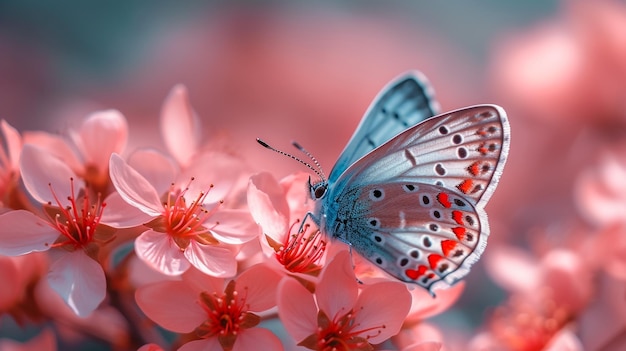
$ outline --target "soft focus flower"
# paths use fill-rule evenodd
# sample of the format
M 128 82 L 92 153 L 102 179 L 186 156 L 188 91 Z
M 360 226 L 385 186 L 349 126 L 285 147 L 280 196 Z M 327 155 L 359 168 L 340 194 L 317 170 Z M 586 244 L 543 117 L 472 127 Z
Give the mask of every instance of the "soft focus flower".
M 248 269 L 231 281 L 199 274 L 192 270 L 182 276 L 183 280 L 157 283 L 139 288 L 136 294 L 137 303 L 145 314 L 164 328 L 179 333 L 193 333 L 193 340 L 186 343 L 179 350 L 189 351 L 196 350 L 216 350 L 233 351 L 264 350 L 271 351 L 282 350 L 282 346 L 276 336 L 268 330 L 256 327 L 261 319 L 258 314 L 275 306 L 276 302 L 276 289 L 281 276 L 273 270 L 263 265 L 257 265 Z
M 290 335 L 301 345 L 310 349 L 327 351 L 372 350 L 371 344 L 379 344 L 398 333 L 410 307 L 411 298 L 405 285 L 398 282 L 381 282 L 360 287 L 353 272 L 349 252 L 343 251 L 338 254 L 325 266 L 315 290 L 314 295 L 295 280 L 288 277 L 282 280 L 278 292 L 278 305 L 280 318 Z
M 21 168 L 22 178 L 31 196 L 44 205 L 44 215 L 40 217 L 28 211 L 22 210 L 10 211 L 0 216 L 0 254 L 12 256 L 22 255 L 35 251 L 46 251 L 53 249 L 48 281 L 53 288 L 79 316 L 87 316 L 104 300 L 106 284 L 104 273 L 98 261 L 99 248 L 110 240 L 116 230 L 99 222 L 105 207 L 99 198 L 93 201 L 82 180 L 76 179 L 76 175 L 63 162 L 44 151 L 32 145 L 26 145 L 22 151 Z M 60 200 L 59 195 L 66 196 L 68 203 Z
M 236 271 L 235 255 L 231 247 L 226 247 L 222 244 L 238 245 L 254 239 L 258 234 L 251 217 L 245 210 L 220 209 L 221 201 L 211 202 L 208 196 L 213 190 L 213 184 L 206 184 L 206 178 L 200 179 L 192 178 L 191 183 L 183 188 L 173 183 L 162 199 L 153 185 L 137 171 L 131 167 L 117 154 L 112 154 L 110 162 L 111 178 L 116 189 L 123 200 L 143 212 L 143 216 L 135 218 L 138 224 L 145 223 L 150 229 L 141 234 L 135 241 L 135 251 L 139 257 L 161 272 L 168 275 L 180 275 L 192 266 L 211 276 L 232 277 Z M 205 185 L 203 190 L 196 189 L 200 185 Z M 204 175 L 200 169 L 196 169 L 199 175 Z
M 20 156 L 22 148 L 22 138 L 17 130 L 4 120 L 0 120 L 0 129 L 2 133 L 2 140 L 3 144 L 0 148 L 0 208 L 11 208 L 16 209 L 22 207 L 25 202 L 23 197 L 17 189 L 20 176 L 19 165 Z

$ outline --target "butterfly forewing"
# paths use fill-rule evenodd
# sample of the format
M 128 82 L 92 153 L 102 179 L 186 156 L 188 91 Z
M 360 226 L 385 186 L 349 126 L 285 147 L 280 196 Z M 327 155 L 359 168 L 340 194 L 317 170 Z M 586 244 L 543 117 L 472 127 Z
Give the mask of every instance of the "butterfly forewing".
M 333 182 L 354 162 L 404 130 L 438 113 L 438 105 L 434 99 L 434 95 L 426 78 L 419 72 L 413 71 L 404 74 L 392 81 L 388 85 L 374 101 L 367 111 L 359 126 L 350 140 L 330 174 L 329 181 Z
M 493 105 L 480 105 L 443 114 L 425 121 L 403 132 L 353 164 L 338 180 L 339 187 L 361 185 L 382 181 L 395 182 L 413 182 L 435 184 L 461 194 L 470 199 L 477 205 L 482 207 L 493 193 L 498 181 L 508 154 L 509 144 L 509 125 L 505 113 L 500 107 Z

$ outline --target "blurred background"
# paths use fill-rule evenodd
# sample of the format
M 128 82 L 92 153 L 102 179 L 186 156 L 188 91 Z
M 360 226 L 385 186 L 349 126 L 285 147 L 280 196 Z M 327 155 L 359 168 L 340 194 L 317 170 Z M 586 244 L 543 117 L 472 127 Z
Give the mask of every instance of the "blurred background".
M 292 151 L 290 141 L 296 140 L 316 156 L 328 173 L 374 96 L 391 79 L 409 69 L 419 69 L 429 78 L 443 111 L 481 103 L 496 103 L 507 109 L 512 129 L 511 153 L 501 183 L 488 207 L 492 232 L 486 255 L 468 277 L 466 291 L 454 308 L 433 320 L 443 330 L 452 329 L 465 340 L 488 328 L 493 309 L 506 302 L 512 288 L 507 278 L 527 279 L 501 258 L 513 252 L 539 268 L 553 250 L 566 250 L 577 257 L 576 269 L 559 261 L 563 271 L 578 277 L 584 307 L 571 312 L 567 321 L 576 321 L 576 335 L 589 350 L 617 350 L 626 337 L 624 238 L 622 227 L 626 211 L 626 2 L 617 0 L 583 1 L 532 0 L 520 2 L 451 0 L 447 1 L 185 1 L 36 2 L 38 1 L 0 1 L 0 117 L 21 131 L 36 129 L 64 133 L 93 110 L 116 108 L 124 114 L 130 123 L 131 146 L 126 150 L 144 146 L 163 147 L 157 124 L 162 102 L 174 84 L 181 83 L 188 87 L 192 105 L 201 118 L 206 141 L 239 154 L 249 162 L 251 172 L 270 170 L 278 177 L 304 169 L 300 165 L 272 154 L 255 144 L 259 136 L 281 150 Z M 589 326 L 600 317 L 612 326 L 610 331 L 598 332 Z M 617 234 L 608 241 L 618 252 L 589 239 Z

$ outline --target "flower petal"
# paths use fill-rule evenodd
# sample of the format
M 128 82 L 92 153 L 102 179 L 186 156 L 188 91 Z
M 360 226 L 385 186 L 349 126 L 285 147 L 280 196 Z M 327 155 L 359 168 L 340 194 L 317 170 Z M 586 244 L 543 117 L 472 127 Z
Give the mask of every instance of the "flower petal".
M 318 311 L 312 294 L 298 282 L 290 277 L 286 277 L 279 283 L 277 297 L 278 313 L 283 325 L 287 331 L 296 342 L 300 342 L 317 331 L 317 315 Z
M 367 340 L 373 344 L 378 344 L 398 333 L 410 309 L 412 300 L 405 284 L 398 282 L 390 282 L 378 283 L 365 287 L 359 296 L 356 305 L 354 306 L 355 316 L 355 325 L 359 325 L 358 329 L 367 330 L 371 330 L 371 337 Z M 364 338 L 367 335 L 359 335 Z
M 190 103 L 186 87 L 181 84 L 174 86 L 165 100 L 161 111 L 160 124 L 162 136 L 168 150 L 182 166 L 188 166 L 197 149 L 200 141 L 200 122 L 197 116 L 194 112 Z
M 28 131 L 23 133 L 23 141 L 24 145 L 28 144 L 32 144 L 46 151 L 55 157 L 61 160 L 77 174 L 82 174 L 84 170 L 84 166 L 76 154 L 73 147 L 66 139 L 58 135 L 35 131 Z
M 13 170 L 17 170 L 19 167 L 19 161 L 22 148 L 22 139 L 18 131 L 14 128 L 7 122 L 4 119 L 0 121 L 0 128 L 4 137 L 8 153 L 10 165 L 9 165 Z
M 191 266 L 179 248 L 171 239 L 167 234 L 152 230 L 148 230 L 140 235 L 135 241 L 135 251 L 137 256 L 153 268 L 169 276 L 179 275 L 186 271 Z
M 155 189 L 147 180 L 131 167 L 117 154 L 112 154 L 110 158 L 110 173 L 111 179 L 118 193 L 125 201 L 146 213 L 154 217 L 161 215 L 163 211 L 163 206 Z
M 171 185 L 175 180 L 179 170 L 176 164 L 171 158 L 156 150 L 150 149 L 141 149 L 132 153 L 128 159 L 128 164 L 145 178 L 156 190 L 158 194 L 164 194 L 169 190 Z
M 168 281 L 148 285 L 138 288 L 135 294 L 135 298 L 138 305 L 147 316 L 164 328 L 179 333 L 188 333 L 192 331 L 207 319 L 206 314 L 198 303 L 199 294 L 182 281 Z
M 195 340 L 186 343 L 176 351 L 195 351 L 218 350 L 224 350 L 216 337 L 212 337 L 207 339 Z
M 250 212 L 255 221 L 260 225 L 264 233 L 268 235 L 277 241 L 282 242 L 283 236 L 287 233 L 289 225 L 289 207 L 284 193 L 282 188 L 270 173 L 265 172 L 254 175 L 250 177 L 247 193 L 247 199 Z
M 211 232 L 214 237 L 221 242 L 228 244 L 241 244 L 257 238 L 260 234 L 259 229 L 248 211 L 244 210 L 237 210 L 225 209 L 223 210 L 219 210 L 215 213 L 207 220 L 206 225 L 211 228 Z
M 527 253 L 522 250 L 500 245 L 502 246 L 495 247 L 485 256 L 486 268 L 492 279 L 500 286 L 510 291 L 527 291 L 539 286 L 539 267 L 538 262 Z
M 109 158 L 112 153 L 121 153 L 125 148 L 128 136 L 128 127 L 126 119 L 119 111 L 113 110 L 106 110 L 93 113 L 83 122 L 79 132 L 83 155 L 85 158 L 85 163 L 90 163 L 95 166 L 101 172 L 106 172 L 109 165 Z
M 71 252 L 63 252 L 58 257 L 51 265 L 47 278 L 49 284 L 65 301 L 68 305 L 78 316 L 83 317 L 87 316 L 93 312 L 104 299 L 106 292 L 106 281 L 104 273 L 101 266 L 94 260 L 85 254 L 82 250 Z
M 206 274 L 217 277 L 231 277 L 236 274 L 237 264 L 234 253 L 230 250 L 226 248 L 214 245 L 204 245 L 192 240 L 184 252 L 184 255 L 191 264 L 198 269 Z
M 189 189 L 188 194 L 193 197 L 197 196 L 200 192 L 205 192 L 210 189 L 204 201 L 205 204 L 217 203 L 219 201 L 225 199 L 241 175 L 243 170 L 243 164 L 241 160 L 225 153 L 212 151 L 213 152 L 204 152 L 196 156 L 193 163 L 180 174 L 176 183 L 180 185 L 184 189 L 189 183 Z M 194 178 L 194 182 L 188 183 L 191 178 Z
M 456 302 L 463 292 L 465 287 L 465 281 L 460 281 L 451 287 L 435 291 L 438 294 L 434 298 L 430 293 L 425 290 L 420 288 L 416 288 L 411 291 L 412 301 L 411 310 L 406 320 L 411 320 L 420 321 L 440 313 L 448 309 Z
M 117 228 L 128 228 L 140 225 L 149 222 L 153 217 L 128 203 L 116 192 L 112 192 L 105 200 L 106 208 L 101 219 L 101 223 Z
M 49 203 L 57 204 L 50 187 L 57 195 L 59 199 L 64 199 L 72 193 L 70 178 L 74 178 L 74 190 L 83 188 L 84 184 L 65 163 L 45 150 L 30 144 L 26 144 L 23 149 L 20 161 L 20 168 L 24 184 L 31 196 L 41 203 Z
M 340 251 L 324 269 L 321 275 L 320 280 L 316 289 L 316 297 L 319 308 L 326 313 L 328 317 L 332 319 L 339 314 L 345 314 L 353 307 L 357 299 L 358 289 L 356 277 L 353 270 L 351 256 L 348 251 Z
M 544 351 L 580 351 L 584 350 L 583 346 L 577 336 L 568 329 L 562 329 L 552 337 L 551 341 L 545 346 Z
M 442 347 L 442 343 L 438 342 L 430 341 L 428 342 L 422 342 L 414 345 L 408 346 L 409 347 L 403 349 L 403 351 L 440 351 Z
M 251 350 L 260 351 L 281 351 L 284 349 L 278 337 L 269 330 L 261 328 L 252 328 L 250 329 L 245 329 L 238 335 L 233 347 L 232 351 L 247 351 Z
M 257 312 L 264 311 L 276 306 L 276 296 L 277 288 L 282 276 L 278 272 L 263 264 L 258 264 L 251 267 L 239 275 L 236 281 L 236 289 L 241 292 L 246 290 L 246 303 L 250 311 Z
M 24 254 L 35 251 L 45 251 L 50 249 L 50 245 L 57 239 L 59 233 L 54 229 L 44 220 L 40 218 L 28 211 L 22 210 L 15 210 L 0 215 L 0 255 L 15 256 Z

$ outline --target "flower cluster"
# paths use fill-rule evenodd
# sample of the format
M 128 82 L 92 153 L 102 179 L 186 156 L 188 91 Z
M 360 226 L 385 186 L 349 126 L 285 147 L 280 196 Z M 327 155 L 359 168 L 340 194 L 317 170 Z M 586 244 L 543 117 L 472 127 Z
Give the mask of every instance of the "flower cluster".
M 411 293 L 405 284 L 387 279 L 370 279 L 360 284 L 353 269 L 353 260 L 343 244 L 333 244 L 311 223 L 300 223 L 310 209 L 306 191 L 308 174 L 294 174 L 278 181 L 269 173 L 249 173 L 243 160 L 227 151 L 201 146 L 198 120 L 183 86 L 175 86 L 164 102 L 160 120 L 165 152 L 154 148 L 124 149 L 130 134 L 125 117 L 116 110 L 96 112 L 86 118 L 78 130 L 68 130 L 68 138 L 36 131 L 20 133 L 2 121 L 5 148 L 1 150 L 2 169 L 0 231 L 0 261 L 6 281 L 12 281 L 10 291 L 0 296 L 1 310 L 23 324 L 53 321 L 105 341 L 118 348 L 155 350 L 172 347 L 182 350 L 280 350 L 298 347 L 316 350 L 369 350 L 403 331 L 408 334 L 433 307 L 441 311 L 455 301 L 463 287 L 461 283 L 452 295 L 435 300 L 425 292 Z M 439 340 L 409 337 L 412 350 L 439 349 Z M 281 322 L 287 335 L 267 325 L 273 321 Z M 54 335 L 47 331 L 40 338 L 54 344 Z M 153 325 L 175 334 L 168 338 Z

